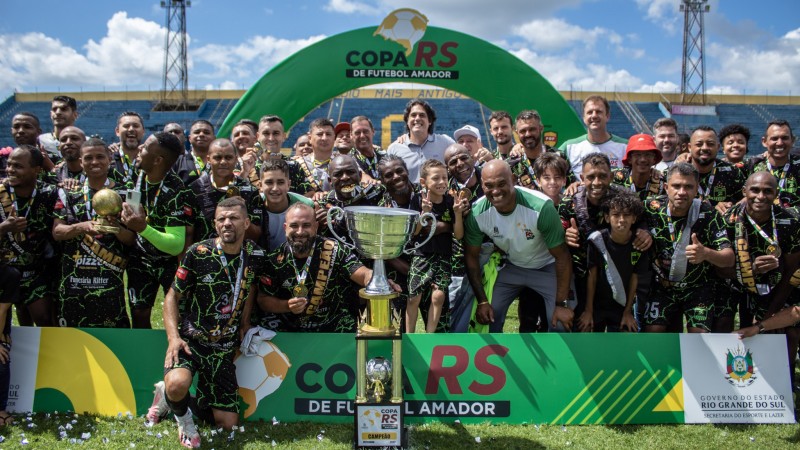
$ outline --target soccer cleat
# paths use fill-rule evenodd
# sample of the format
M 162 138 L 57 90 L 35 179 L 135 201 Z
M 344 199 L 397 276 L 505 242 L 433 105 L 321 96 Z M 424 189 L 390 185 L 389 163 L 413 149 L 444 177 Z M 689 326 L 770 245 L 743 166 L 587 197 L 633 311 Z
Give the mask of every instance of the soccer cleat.
M 176 421 L 178 424 L 178 431 L 179 441 L 182 446 L 189 448 L 199 448 L 201 443 L 200 436 L 192 417 L 192 413 L 190 409 L 187 409 L 187 413 L 183 417 L 175 416 Z
M 161 381 L 155 384 L 154 397 L 152 404 L 146 415 L 147 423 L 146 425 L 151 426 L 157 424 L 166 417 L 170 410 L 166 400 L 165 391 L 165 385 L 163 381 Z

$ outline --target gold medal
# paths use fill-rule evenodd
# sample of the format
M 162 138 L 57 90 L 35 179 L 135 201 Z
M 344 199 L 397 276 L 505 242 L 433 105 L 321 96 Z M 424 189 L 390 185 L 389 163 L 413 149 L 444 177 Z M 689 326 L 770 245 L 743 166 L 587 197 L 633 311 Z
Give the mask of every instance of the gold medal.
M 229 186 L 226 191 L 226 198 L 236 197 L 240 196 L 240 189 L 236 186 Z
M 775 245 L 769 245 L 767 248 L 766 253 L 769 255 L 776 256 L 774 257 L 778 258 L 781 256 L 781 252 L 780 247 L 779 247 Z
M 308 290 L 305 285 L 297 285 L 292 288 L 292 292 L 294 296 L 295 297 L 300 298 L 304 298 L 308 295 Z
M 466 187 L 462 187 L 464 188 L 459 189 L 458 193 L 459 199 L 470 200 L 472 193 L 470 189 Z

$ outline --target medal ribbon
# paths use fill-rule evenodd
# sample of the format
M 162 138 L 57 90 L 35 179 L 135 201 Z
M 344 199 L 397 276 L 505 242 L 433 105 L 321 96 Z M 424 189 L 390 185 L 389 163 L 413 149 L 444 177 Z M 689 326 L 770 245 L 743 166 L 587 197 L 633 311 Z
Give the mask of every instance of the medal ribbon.
M 151 208 L 149 204 L 149 197 L 148 193 L 149 189 L 149 183 L 145 182 L 144 189 L 145 198 L 144 205 L 145 212 L 148 216 L 150 214 Z M 153 200 L 152 209 L 153 210 L 156 208 L 158 199 L 162 189 L 164 180 L 163 178 L 159 184 L 159 185 Z M 139 174 L 136 190 L 141 193 L 142 191 L 143 176 Z
M 232 280 L 228 269 L 228 261 L 221 245 L 221 238 L 218 238 L 216 246 L 219 256 L 222 265 L 231 287 L 233 298 L 232 296 L 231 310 L 236 311 L 243 274 L 245 263 L 244 257 L 245 255 L 245 247 L 243 243 L 242 245 L 239 257 L 240 258 L 240 262 L 235 281 Z
M 133 165 L 127 156 L 123 151 L 120 146 L 119 153 L 120 159 L 123 166 L 125 179 L 129 179 L 132 180 L 134 174 Z
M 92 198 L 92 193 L 91 195 L 88 179 L 84 181 L 83 190 L 84 201 L 86 205 L 86 211 L 88 220 L 92 221 L 95 217 L 95 212 L 91 202 Z M 106 188 L 110 183 L 110 179 L 106 178 L 104 185 Z
M 21 209 L 25 209 L 24 215 L 23 217 L 27 219 L 29 213 L 32 205 L 37 193 L 37 187 L 32 192 L 31 196 L 26 203 Z M 14 188 L 13 186 L 9 185 L 8 191 L 9 191 L 13 204 L 14 209 L 18 214 L 22 212 L 20 207 L 18 206 Z
M 710 175 L 707 182 L 705 190 L 701 187 L 703 186 L 699 186 L 699 196 L 701 200 L 705 199 L 706 197 L 710 195 L 712 186 L 714 181 L 717 168 L 715 161 Z
M 771 211 L 772 229 L 772 239 L 763 231 L 762 227 L 757 224 L 746 212 L 743 207 L 743 213 L 747 218 L 750 223 L 754 228 L 760 235 L 760 236 L 766 240 L 768 244 L 774 246 L 779 247 L 776 223 L 775 219 L 774 210 Z
M 294 253 L 291 246 L 288 246 L 289 250 L 292 255 L 293 260 L 291 265 L 296 275 L 296 280 L 299 286 L 304 286 L 306 279 L 308 275 L 308 270 L 314 253 L 313 246 L 300 272 L 298 272 L 296 265 L 294 261 Z
M 790 160 L 786 162 L 779 176 L 778 176 L 773 173 L 775 170 L 769 161 L 769 159 L 766 161 L 769 172 L 776 176 L 778 178 L 778 182 L 779 190 L 783 190 L 785 185 L 787 174 L 790 168 Z

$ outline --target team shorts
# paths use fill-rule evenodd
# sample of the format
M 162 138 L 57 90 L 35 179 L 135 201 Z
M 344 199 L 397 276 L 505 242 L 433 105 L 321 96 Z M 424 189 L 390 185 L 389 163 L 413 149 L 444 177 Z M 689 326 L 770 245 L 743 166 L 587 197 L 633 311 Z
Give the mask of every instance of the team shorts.
M 188 355 L 181 349 L 178 356 L 179 362 L 171 367 L 165 369 L 165 374 L 174 369 L 183 368 L 198 376 L 196 395 L 197 404 L 202 411 L 211 408 L 234 413 L 239 413 L 238 394 L 238 386 L 234 361 L 236 346 L 229 349 L 222 349 L 210 347 L 191 340 L 187 340 L 192 355 Z
M 177 258 L 169 258 L 157 260 L 142 258 L 139 253 L 130 258 L 127 268 L 128 300 L 132 309 L 145 309 L 153 307 L 157 296 L 159 286 L 162 287 L 165 295 L 171 286 L 178 266 Z
M 451 282 L 451 260 L 449 256 L 445 256 L 438 254 L 427 254 L 419 256 L 412 257 L 409 278 L 409 296 L 413 297 L 420 294 L 425 290 L 435 285 L 438 289 L 442 291 L 447 295 L 449 286 Z
M 687 328 L 698 328 L 709 331 L 714 317 L 714 290 L 713 285 L 681 289 L 677 288 L 666 289 L 656 283 L 649 299 L 645 303 L 645 308 L 643 314 L 643 326 L 670 326 L 670 318 L 675 317 L 685 316 L 687 321 Z

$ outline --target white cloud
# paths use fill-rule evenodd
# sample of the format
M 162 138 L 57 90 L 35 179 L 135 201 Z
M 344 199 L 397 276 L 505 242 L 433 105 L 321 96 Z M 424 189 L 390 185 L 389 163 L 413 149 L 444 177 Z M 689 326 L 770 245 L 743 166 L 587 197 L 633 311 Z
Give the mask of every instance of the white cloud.
M 27 33 L 20 35 L 0 35 L 0 46 L 3 50 L 0 61 L 4 76 L 0 76 L 0 91 L 17 89 L 21 90 L 26 86 L 120 86 L 130 83 L 140 85 L 152 84 L 159 85 L 163 68 L 163 54 L 164 28 L 155 23 L 138 18 L 129 18 L 125 12 L 117 12 L 107 23 L 107 35 L 98 42 L 90 39 L 85 46 L 86 52 L 82 53 L 58 40 L 40 33 Z
M 763 49 L 745 45 L 729 46 L 713 43 L 707 47 L 707 55 L 711 58 L 706 60 L 707 74 L 707 80 L 712 80 L 722 86 L 736 86 L 753 91 L 768 91 L 775 94 L 788 92 L 800 86 L 800 47 L 795 36 L 800 35 L 800 31 L 794 30 L 775 40 Z
M 640 10 L 644 10 L 646 19 L 656 24 L 671 34 L 673 34 L 677 31 L 681 16 L 679 9 L 679 0 L 635 0 Z
M 379 13 L 379 9 L 375 7 L 362 2 L 347 0 L 330 0 L 324 7 L 325 10 L 332 12 L 347 14 L 361 13 L 367 15 L 374 15 Z
M 514 33 L 532 44 L 538 51 L 557 51 L 572 47 L 577 44 L 591 49 L 599 41 L 606 38 L 613 43 L 621 42 L 620 36 L 615 33 L 601 27 L 595 27 L 591 29 L 584 29 L 579 26 L 568 23 L 561 19 L 553 18 L 549 19 L 537 19 L 512 28 Z
M 706 90 L 707 94 L 714 95 L 737 95 L 742 94 L 742 91 L 731 86 L 714 86 Z
M 196 64 L 206 64 L 211 66 L 213 72 L 199 75 L 204 78 L 228 78 L 245 79 L 260 75 L 279 62 L 296 52 L 308 46 L 325 38 L 324 34 L 303 39 L 291 40 L 278 38 L 271 36 L 256 36 L 243 43 L 236 45 L 223 45 L 211 44 L 200 47 L 190 52 Z
M 638 92 L 647 93 L 653 92 L 660 93 L 672 93 L 680 91 L 680 86 L 670 81 L 658 81 L 652 84 L 644 84 L 634 91 Z
M 579 67 L 573 58 L 566 56 L 540 55 L 528 49 L 519 49 L 511 52 L 534 68 L 556 88 L 562 90 L 593 91 L 628 91 L 637 89 L 642 85 L 642 81 L 637 77 L 633 75 L 626 70 L 618 69 L 605 65 L 590 63 Z

